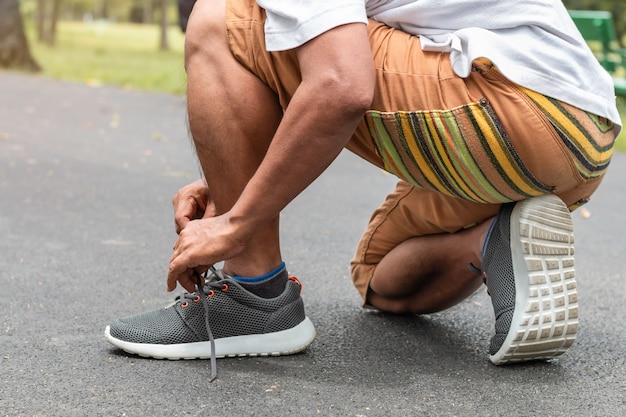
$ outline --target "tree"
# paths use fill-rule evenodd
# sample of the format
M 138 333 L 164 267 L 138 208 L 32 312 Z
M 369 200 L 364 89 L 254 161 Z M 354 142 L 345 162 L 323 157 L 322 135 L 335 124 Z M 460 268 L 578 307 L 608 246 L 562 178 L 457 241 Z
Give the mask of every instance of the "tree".
M 21 69 L 31 71 L 40 71 L 40 67 L 31 55 L 27 39 L 25 35 L 18 0 L 0 0 L 0 67 Z
M 97 9 L 96 13 L 96 17 L 102 19 L 109 19 L 109 15 L 110 7 L 109 0 L 99 0 Z
M 50 46 L 54 45 L 56 37 L 56 28 L 61 6 L 61 0 L 53 0 L 52 2 L 44 0 L 37 0 L 36 16 L 36 23 L 38 40 Z M 49 8 L 50 4 L 53 8 Z
M 169 44 L 167 34 L 169 24 L 168 19 L 168 6 L 169 0 L 161 0 L 161 17 L 160 26 L 161 30 L 160 43 L 160 50 L 169 50 Z

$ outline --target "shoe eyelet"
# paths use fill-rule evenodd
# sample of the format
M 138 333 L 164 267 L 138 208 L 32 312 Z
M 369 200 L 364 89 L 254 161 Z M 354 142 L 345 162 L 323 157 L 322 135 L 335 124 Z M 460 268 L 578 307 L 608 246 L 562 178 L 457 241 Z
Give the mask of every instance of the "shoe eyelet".
M 182 309 L 183 308 L 187 308 L 189 305 L 189 303 L 187 302 L 185 302 L 181 304 Z
M 195 302 L 199 302 L 201 299 L 202 298 L 198 295 L 192 300 Z
M 299 285 L 300 293 L 302 290 L 302 284 L 298 279 L 297 277 L 293 276 L 289 276 L 289 280 L 294 282 Z
M 222 286 L 222 291 L 224 292 L 228 291 L 229 288 L 228 284 L 224 283 Z
M 208 297 L 212 298 L 215 294 L 216 293 L 212 290 L 210 290 L 209 294 L 208 292 Z

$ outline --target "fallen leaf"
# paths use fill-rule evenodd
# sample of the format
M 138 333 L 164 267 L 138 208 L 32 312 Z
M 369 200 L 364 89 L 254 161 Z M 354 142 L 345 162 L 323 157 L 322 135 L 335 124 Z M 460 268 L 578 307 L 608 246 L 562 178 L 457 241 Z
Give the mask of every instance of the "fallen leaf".
M 115 129 L 116 128 L 119 126 L 120 119 L 120 115 L 116 113 L 114 113 L 109 124 L 111 128 Z
M 587 209 L 583 207 L 583 208 L 580 209 L 580 217 L 584 219 L 587 219 L 591 217 L 591 212 Z

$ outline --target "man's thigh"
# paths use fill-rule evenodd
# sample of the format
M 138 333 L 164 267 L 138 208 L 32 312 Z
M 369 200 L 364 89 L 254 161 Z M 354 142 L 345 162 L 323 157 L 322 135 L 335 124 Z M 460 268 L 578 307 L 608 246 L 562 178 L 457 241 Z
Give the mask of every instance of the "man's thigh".
M 550 121 L 524 91 L 507 79 L 488 61 L 475 62 L 472 73 L 464 79 L 453 72 L 448 53 L 422 51 L 419 38 L 370 20 L 368 29 L 377 76 L 376 92 L 372 105 L 347 146 L 351 151 L 413 185 L 451 197 L 478 203 L 495 204 L 524 199 L 548 193 L 567 196 L 566 204 L 573 206 L 589 197 L 589 191 L 596 187 L 583 187 L 589 181 L 598 182 L 602 172 L 597 170 L 594 178 L 582 178 L 577 168 L 579 163 Z M 266 52 L 264 38 L 264 11 L 252 0 L 227 0 L 226 22 L 230 47 L 234 56 L 276 93 L 283 108 L 287 107 L 301 80 L 295 51 Z M 610 155 L 608 151 L 598 157 L 597 166 L 605 166 Z

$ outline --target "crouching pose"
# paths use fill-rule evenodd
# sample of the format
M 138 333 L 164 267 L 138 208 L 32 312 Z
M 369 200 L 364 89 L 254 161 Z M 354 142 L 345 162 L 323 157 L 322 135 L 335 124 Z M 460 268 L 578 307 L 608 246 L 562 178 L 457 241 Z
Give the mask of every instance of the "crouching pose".
M 351 262 L 352 277 L 365 306 L 389 312 L 423 314 L 444 310 L 462 301 L 486 283 L 495 312 L 495 332 L 488 352 L 493 364 L 554 358 L 573 344 L 578 325 L 573 232 L 570 212 L 590 199 L 605 174 L 620 125 L 611 78 L 599 65 L 560 2 L 505 0 L 341 0 L 329 2 L 277 0 L 198 0 L 190 17 L 185 49 L 188 78 L 188 113 L 191 132 L 204 177 L 180 190 L 174 199 L 177 240 L 170 260 L 167 287 L 172 290 L 180 283 L 188 292 L 170 307 L 114 321 L 104 332 L 111 343 L 129 352 L 160 358 L 183 358 L 289 354 L 304 350 L 315 337 L 315 328 L 305 314 L 298 281 L 288 274 L 279 246 L 279 213 L 324 171 L 344 147 L 399 178 L 397 186 L 374 213 Z M 210 267 L 225 260 L 221 271 Z

